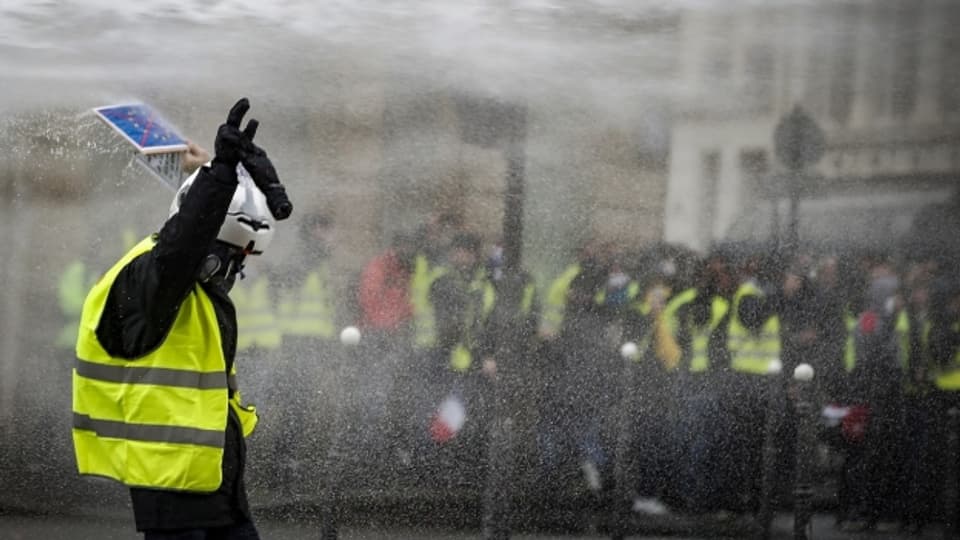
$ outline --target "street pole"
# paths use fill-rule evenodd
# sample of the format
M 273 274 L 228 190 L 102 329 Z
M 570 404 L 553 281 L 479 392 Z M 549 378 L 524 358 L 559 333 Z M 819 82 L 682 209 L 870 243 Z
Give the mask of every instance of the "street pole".
M 791 256 L 796 253 L 799 248 L 799 219 L 800 185 L 805 176 L 801 170 L 795 170 L 790 173 L 789 197 L 790 203 L 787 248 L 787 255 Z
M 512 511 L 514 454 L 515 440 L 512 413 L 514 409 L 510 389 L 517 385 L 508 384 L 505 389 L 503 378 L 513 373 L 522 353 L 524 338 L 516 330 L 520 324 L 506 324 L 501 327 L 496 360 L 500 366 L 489 382 L 493 413 L 489 428 L 487 472 L 483 498 L 483 536 L 485 540 L 507 540 L 510 536 L 510 516 Z M 504 195 L 504 214 L 502 236 L 504 244 L 504 273 L 498 290 L 499 316 L 506 317 L 508 322 L 516 323 L 520 313 L 521 300 L 525 284 L 522 268 L 523 225 L 527 111 L 525 106 L 507 105 L 502 118 L 506 135 L 503 148 L 506 165 L 506 185 Z
M 808 540 L 812 537 L 813 481 L 815 463 L 816 438 L 815 409 L 811 396 L 814 371 L 810 364 L 802 363 L 795 368 L 793 378 L 797 385 L 796 420 L 797 429 L 796 450 L 796 465 L 794 491 L 794 540 Z
M 616 444 L 614 451 L 614 464 L 612 501 L 610 511 L 611 518 L 610 529 L 611 540 L 624 540 L 629 533 L 632 497 L 633 496 L 629 463 L 632 443 L 634 441 L 635 413 L 638 409 L 637 399 L 643 399 L 634 390 L 634 381 L 638 358 L 640 354 L 635 343 L 629 341 L 621 346 L 620 353 L 622 359 L 620 383 L 620 399 L 616 414 L 617 425 Z
M 340 334 L 341 348 L 341 359 L 333 404 L 333 416 L 330 428 L 330 437 L 322 465 L 322 473 L 327 478 L 322 483 L 320 499 L 321 540 L 336 540 L 338 536 L 338 523 L 342 508 L 342 496 L 343 476 L 345 469 L 344 464 L 347 449 L 342 447 L 344 433 L 347 428 L 344 419 L 347 408 L 345 401 L 351 398 L 346 391 L 347 374 L 357 367 L 358 346 L 361 336 L 356 327 L 349 326 L 343 329 Z
M 769 539 L 774 514 L 773 501 L 775 488 L 777 448 L 776 441 L 776 434 L 781 422 L 783 406 L 783 398 L 781 374 L 782 366 L 779 360 L 771 364 L 765 377 L 766 389 L 766 410 L 762 454 L 761 489 L 758 513 L 759 528 L 761 538 L 765 540 Z
M 794 253 L 799 244 L 799 206 L 802 189 L 801 181 L 806 178 L 805 171 L 823 157 L 826 147 L 825 135 L 814 119 L 798 105 L 778 122 L 773 135 L 775 154 L 788 171 L 786 188 L 790 198 L 790 210 L 786 250 L 788 254 Z

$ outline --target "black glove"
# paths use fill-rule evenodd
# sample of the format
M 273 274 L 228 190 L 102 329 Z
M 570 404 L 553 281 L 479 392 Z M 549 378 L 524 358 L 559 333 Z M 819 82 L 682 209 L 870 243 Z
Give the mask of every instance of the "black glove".
M 240 126 L 243 118 L 250 106 L 248 98 L 241 98 L 230 110 L 226 122 L 219 127 L 215 143 L 215 155 L 213 162 L 225 164 L 234 171 L 238 163 L 242 163 L 254 182 L 266 198 L 268 207 L 276 220 L 286 219 L 292 213 L 292 206 L 274 168 L 265 151 L 253 143 L 259 124 L 256 119 L 250 119 L 245 129 L 241 131 Z
M 284 187 L 280 182 L 276 171 L 271 161 L 263 149 L 253 144 L 252 136 L 244 141 L 244 150 L 241 156 L 241 162 L 261 192 L 265 195 L 268 207 L 275 219 L 280 220 L 288 218 L 292 211 L 292 205 L 288 198 Z M 255 133 L 257 125 L 256 120 L 251 119 L 247 129 Z
M 235 169 L 246 149 L 252 146 L 252 139 L 256 132 L 258 124 L 256 120 L 249 120 L 246 129 L 241 131 L 240 126 L 243 118 L 250 106 L 247 98 L 241 98 L 229 111 L 226 122 L 219 127 L 214 144 L 215 155 L 213 162 L 223 164 Z

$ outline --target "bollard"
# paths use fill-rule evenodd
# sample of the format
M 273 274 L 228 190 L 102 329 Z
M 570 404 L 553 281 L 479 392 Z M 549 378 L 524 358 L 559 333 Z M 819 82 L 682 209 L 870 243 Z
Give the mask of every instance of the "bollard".
M 782 363 L 778 360 L 771 363 L 766 375 L 767 405 L 767 413 L 764 426 L 764 437 L 762 451 L 762 470 L 761 489 L 758 514 L 760 537 L 765 540 L 770 538 L 770 532 L 773 520 L 774 509 L 772 503 L 774 488 L 777 450 L 776 441 L 776 435 L 780 420 L 783 407 L 780 375 L 782 371 Z
M 514 443 L 513 420 L 507 414 L 510 409 L 499 382 L 492 381 L 493 418 L 489 427 L 487 473 L 483 496 L 482 537 L 486 540 L 507 540 L 510 536 L 510 516 L 513 493 L 509 488 L 513 475 L 514 457 L 513 453 Z
M 947 442 L 944 485 L 944 514 L 945 518 L 944 533 L 943 539 L 956 539 L 960 533 L 960 526 L 957 513 L 959 488 L 958 484 L 958 468 L 957 457 L 960 450 L 960 434 L 958 430 L 960 422 L 960 410 L 952 405 L 947 411 Z
M 816 446 L 816 428 L 814 412 L 814 405 L 811 400 L 812 380 L 814 376 L 814 370 L 809 364 L 803 363 L 795 368 L 793 377 L 798 386 L 798 393 L 796 407 L 797 432 L 796 437 L 796 465 L 794 491 L 794 540 L 808 540 L 811 536 L 813 497 L 813 482 Z
M 613 474 L 613 489 L 610 513 L 610 536 L 612 540 L 622 540 L 629 534 L 632 498 L 630 467 L 628 461 L 634 436 L 634 412 L 636 411 L 634 379 L 639 352 L 637 344 L 627 341 L 620 347 L 620 353 L 623 360 L 620 393 L 620 402 L 617 412 L 617 424 L 616 445 L 614 451 Z
M 344 381 L 340 380 L 335 386 L 337 389 L 334 404 L 333 416 L 330 428 L 330 437 L 323 461 L 323 473 L 326 477 L 320 496 L 321 540 L 336 540 L 338 536 L 338 519 L 342 503 L 342 488 L 345 453 L 341 447 L 343 433 L 346 428 L 343 416 L 345 411 L 344 402 L 346 398 Z M 357 349 L 361 336 L 357 327 L 347 326 L 340 332 L 340 341 L 343 346 L 339 376 L 342 379 L 356 363 Z

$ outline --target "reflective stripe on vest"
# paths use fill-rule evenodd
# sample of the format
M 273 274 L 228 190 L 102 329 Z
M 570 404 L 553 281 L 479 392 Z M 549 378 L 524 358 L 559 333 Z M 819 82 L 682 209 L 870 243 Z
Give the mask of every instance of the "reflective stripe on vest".
M 733 302 L 728 333 L 728 340 L 727 344 L 731 359 L 731 367 L 738 372 L 760 375 L 768 374 L 773 362 L 779 359 L 780 355 L 779 320 L 777 316 L 772 316 L 766 320 L 757 332 L 752 332 L 745 327 L 739 319 L 738 312 L 741 300 L 747 296 L 762 296 L 762 291 L 752 283 L 743 283 L 735 294 Z
M 711 302 L 711 317 L 708 324 L 698 327 L 691 324 L 688 330 L 691 340 L 691 347 L 689 365 L 689 372 L 703 372 L 709 368 L 709 341 L 712 334 L 719 326 L 729 310 L 729 302 L 724 298 L 715 295 Z M 681 322 L 677 316 L 679 309 L 695 300 L 699 292 L 695 289 L 689 289 L 670 299 L 664 310 L 664 319 L 674 337 L 678 336 Z
M 415 264 L 410 287 L 410 297 L 414 323 L 414 346 L 421 348 L 430 348 L 435 346 L 437 342 L 435 314 L 429 297 L 432 284 L 448 271 L 441 266 L 436 265 L 431 268 L 429 260 L 423 255 L 418 255 L 415 260 Z
M 935 384 L 940 390 L 949 391 L 960 391 L 960 348 L 957 349 L 952 360 L 951 365 L 945 368 L 939 373 L 935 379 Z M 953 324 L 953 331 L 956 333 L 960 332 L 960 323 Z
M 547 290 L 540 327 L 541 332 L 551 335 L 558 333 L 562 327 L 564 319 L 570 285 L 581 271 L 580 264 L 573 264 L 552 282 Z
M 855 343 L 857 320 L 851 313 L 845 311 L 844 318 L 845 324 L 847 331 L 847 335 L 844 347 L 844 365 L 846 373 L 851 373 L 854 369 L 856 365 L 856 347 Z
M 900 310 L 896 318 L 894 330 L 898 339 L 898 358 L 900 366 L 903 370 L 907 370 L 909 366 L 910 344 L 910 324 L 909 317 L 906 310 Z
M 480 269 L 468 286 L 469 297 L 464 315 L 463 334 L 460 341 L 451 351 L 450 362 L 451 369 L 457 372 L 465 372 L 473 365 L 472 350 L 476 345 L 473 333 L 473 325 L 478 316 L 481 324 L 486 321 L 495 306 L 496 294 L 493 284 L 488 280 L 484 271 Z M 476 313 L 476 300 L 479 295 L 480 302 L 480 314 Z
M 335 309 L 331 293 L 326 284 L 327 271 L 321 270 L 309 272 L 299 290 L 286 293 L 278 306 L 278 319 L 283 334 L 290 336 L 317 337 L 325 339 L 332 339 L 335 334 Z
M 711 306 L 711 317 L 709 326 L 703 327 L 696 327 L 691 329 L 692 343 L 693 350 L 690 365 L 690 372 L 699 372 L 706 371 L 709 367 L 709 345 L 710 337 L 727 315 L 729 308 L 729 302 L 724 298 L 716 296 L 712 299 Z
M 73 440 L 78 469 L 81 474 L 101 476 L 117 480 L 129 486 L 198 492 L 213 492 L 220 486 L 224 438 L 229 406 L 238 414 L 244 435 L 249 435 L 256 423 L 255 409 L 241 406 L 238 391 L 231 399 L 229 389 L 236 389 L 235 370 L 227 377 L 219 328 L 212 302 L 200 286 L 195 286 L 182 303 L 169 332 L 159 347 L 138 359 L 130 360 L 111 357 L 99 343 L 96 332 L 111 287 L 121 269 L 136 257 L 152 248 L 155 240 L 152 236 L 131 249 L 91 290 L 85 301 L 77 346 L 77 362 L 73 372 Z
M 266 277 L 260 276 L 251 283 L 238 282 L 230 292 L 236 309 L 238 330 L 237 343 L 237 350 L 244 350 L 255 345 L 264 348 L 275 348 L 280 345 L 282 336 L 270 300 L 270 286 Z
M 536 294 L 536 284 L 531 282 L 526 284 L 524 288 L 519 310 L 520 314 L 525 316 L 531 314 Z

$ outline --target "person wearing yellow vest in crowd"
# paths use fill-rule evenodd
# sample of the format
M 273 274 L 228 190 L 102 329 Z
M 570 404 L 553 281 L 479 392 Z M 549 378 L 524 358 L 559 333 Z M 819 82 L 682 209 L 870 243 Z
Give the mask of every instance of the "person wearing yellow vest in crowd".
M 620 397 L 610 417 L 621 419 L 618 426 L 617 459 L 622 461 L 620 469 L 626 478 L 617 478 L 630 490 L 619 494 L 632 496 L 632 501 L 620 501 L 632 504 L 632 511 L 652 515 L 662 515 L 669 512 L 666 502 L 671 495 L 677 475 L 676 444 L 677 410 L 676 381 L 682 353 L 672 332 L 666 307 L 672 296 L 675 283 L 675 264 L 659 255 L 651 254 L 647 264 L 633 272 L 638 276 L 624 292 L 628 302 L 623 321 L 623 341 L 637 344 L 637 353 L 628 367 L 622 367 L 620 380 L 611 391 Z M 622 422 L 625 413 L 630 422 Z
M 266 280 L 252 279 L 253 288 L 244 292 L 258 295 L 247 299 L 259 301 L 259 312 L 256 306 L 246 305 L 241 320 L 247 320 L 254 313 L 261 312 L 264 325 L 268 323 L 271 312 L 276 323 L 253 332 L 262 339 L 257 343 L 269 356 L 261 367 L 270 372 L 267 394 L 270 402 L 275 404 L 276 414 L 286 420 L 273 427 L 272 447 L 279 458 L 280 471 L 268 476 L 283 493 L 293 494 L 292 490 L 305 484 L 295 480 L 301 479 L 318 486 L 321 462 L 331 419 L 333 389 L 337 379 L 334 375 L 337 325 L 336 294 L 332 287 L 329 263 L 333 233 L 333 220 L 328 214 L 314 212 L 306 215 L 299 225 L 295 252 L 287 264 L 273 268 L 268 272 L 269 286 L 278 293 L 265 295 L 258 287 L 267 288 Z M 273 347 L 277 334 L 281 337 L 279 349 Z M 279 300 L 274 304 L 269 299 L 275 296 Z
M 960 512 L 958 507 L 945 507 L 944 502 L 949 501 L 948 493 L 957 486 L 949 486 L 944 482 L 949 461 L 954 460 L 953 467 L 957 466 L 958 455 L 948 455 L 950 422 L 948 412 L 952 408 L 960 408 L 960 276 L 955 265 L 947 262 L 940 271 L 930 288 L 930 328 L 927 342 L 929 350 L 930 359 L 934 369 L 933 380 L 938 392 L 936 416 L 938 420 L 937 448 L 943 449 L 935 461 L 937 481 L 932 488 L 938 500 L 936 507 L 941 510 L 943 516 L 955 523 Z
M 902 456 L 903 476 L 898 493 L 904 529 L 912 533 L 918 533 L 937 517 L 935 510 L 940 492 L 935 481 L 940 443 L 937 438 L 939 416 L 935 378 L 937 370 L 930 353 L 929 341 L 931 329 L 931 287 L 936 271 L 936 263 L 932 261 L 916 261 L 906 274 L 904 287 L 905 307 L 898 313 L 895 329 L 899 342 L 900 363 L 903 370 Z
M 119 260 L 95 285 L 85 300 L 76 350 L 77 362 L 73 374 L 73 443 L 80 474 L 109 478 L 129 486 L 136 527 L 149 540 L 187 538 L 257 539 L 244 489 L 245 441 L 257 422 L 256 410 L 242 404 L 237 384 L 236 346 L 237 327 L 233 304 L 227 294 L 248 256 L 263 254 L 276 228 L 259 185 L 282 189 L 267 155 L 251 142 L 257 126 L 253 119 L 243 131 L 239 128 L 249 104 L 245 98 L 236 104 L 216 135 L 216 158 L 184 181 L 171 206 L 171 214 L 159 233 L 144 239 Z M 204 152 L 191 144 L 188 162 Z
M 538 371 L 534 361 L 538 344 L 537 331 L 540 319 L 540 304 L 535 281 L 523 268 L 510 265 L 504 248 L 498 243 L 490 251 L 486 261 L 486 279 L 493 285 L 495 302 L 486 324 L 486 332 L 492 343 L 491 354 L 481 359 L 486 384 L 481 384 L 486 412 L 489 418 L 508 418 L 512 420 L 512 432 L 518 436 L 508 438 L 515 449 L 507 455 L 533 455 L 536 451 L 535 440 L 532 436 L 536 431 L 536 408 L 540 397 Z M 500 464 L 510 463 L 509 459 L 498 453 L 504 447 L 491 440 L 493 453 L 502 457 L 491 457 Z M 537 481 L 533 475 L 522 474 L 520 480 Z M 539 491 L 541 486 L 530 486 Z
M 418 229 L 415 240 L 417 246 L 415 251 L 409 292 L 413 318 L 413 326 L 412 345 L 418 356 L 427 357 L 433 353 L 438 345 L 437 341 L 436 318 L 430 298 L 430 292 L 434 282 L 448 271 L 446 257 L 452 236 L 462 229 L 462 220 L 450 214 L 443 214 L 433 218 Z
M 679 439 L 678 482 L 680 499 L 686 510 L 696 514 L 722 510 L 724 505 L 721 496 L 729 476 L 730 469 L 723 446 L 724 422 L 728 420 L 720 411 L 720 375 L 729 364 L 726 339 L 731 299 L 735 286 L 728 258 L 722 251 L 714 251 L 707 256 L 701 264 L 693 287 L 679 292 L 672 297 L 664 309 L 664 319 L 680 349 L 677 395 L 680 400 L 678 430 Z
M 439 382 L 439 388 L 446 388 L 452 398 L 461 401 L 466 415 L 466 420 L 458 434 L 442 447 L 448 451 L 442 453 L 448 461 L 442 465 L 452 466 L 451 474 L 472 476 L 480 472 L 481 461 L 486 449 L 486 416 L 483 402 L 485 379 L 492 375 L 489 365 L 484 368 L 484 360 L 493 357 L 494 348 L 488 332 L 489 318 L 496 301 L 496 292 L 482 265 L 481 239 L 473 233 L 459 233 L 452 239 L 447 258 L 447 271 L 432 284 L 429 297 L 435 316 L 437 336 L 437 352 L 432 379 Z M 435 439 L 438 431 L 431 429 Z
M 816 270 L 813 257 L 805 253 L 797 253 L 789 260 L 778 282 L 778 286 L 767 295 L 779 322 L 780 352 L 784 398 L 779 404 L 781 410 L 768 410 L 768 414 L 778 414 L 781 419 L 774 424 L 776 428 L 774 445 L 777 450 L 772 481 L 776 491 L 772 495 L 775 504 L 789 499 L 792 488 L 792 480 L 796 462 L 797 416 L 794 412 L 799 395 L 799 388 L 791 375 L 799 364 L 807 363 L 813 367 L 817 375 L 810 386 L 810 391 L 801 396 L 815 405 L 820 403 L 824 392 L 821 388 L 829 388 L 826 379 L 831 376 L 831 367 L 836 365 L 836 359 L 825 358 L 823 354 L 822 339 L 835 330 L 826 326 L 839 322 L 825 313 L 832 304 L 821 297 L 820 289 L 815 282 Z
M 361 428 L 349 431 L 350 445 L 361 449 L 369 475 L 382 483 L 384 476 L 402 472 L 402 468 L 411 465 L 414 457 L 421 457 L 413 448 L 422 432 L 415 428 L 411 419 L 416 416 L 417 398 L 423 393 L 413 357 L 411 348 L 413 328 L 413 308 L 410 291 L 417 245 L 413 235 L 396 232 L 389 247 L 369 261 L 363 268 L 356 288 L 357 308 L 357 323 L 363 336 L 357 357 L 361 361 L 342 366 L 343 383 L 355 388 L 361 399 L 351 401 L 346 408 L 351 423 Z
M 761 453 L 765 420 L 769 412 L 766 397 L 770 373 L 780 362 L 780 321 L 773 303 L 764 288 L 779 283 L 774 279 L 768 279 L 774 268 L 773 259 L 749 253 L 741 267 L 741 282 L 731 300 L 726 346 L 731 363 L 721 376 L 721 402 L 726 415 L 727 430 L 725 444 L 732 470 L 725 499 L 726 509 L 736 512 L 753 511 L 758 503 L 761 474 Z M 764 282 L 759 281 L 762 274 L 768 276 Z
M 292 394 L 278 389 L 283 372 L 277 365 L 282 339 L 275 308 L 276 291 L 267 272 L 262 268 L 246 269 L 231 291 L 238 326 L 237 353 L 243 355 L 245 370 L 247 375 L 246 394 L 253 402 L 269 401 L 282 408 L 282 402 L 293 398 Z M 284 464 L 278 460 L 265 463 L 250 477 L 253 483 L 258 484 L 265 480 L 268 485 L 276 486 L 285 479 L 275 468 L 283 468 Z M 278 445 L 282 424 L 267 422 L 261 426 L 260 435 L 253 444 L 259 445 Z M 286 451 L 282 456 L 290 456 Z
M 612 437 L 610 413 L 615 405 L 621 364 L 617 349 L 620 344 L 611 342 L 608 330 L 617 310 L 611 309 L 603 300 L 611 275 L 611 260 L 606 250 L 585 253 L 579 262 L 580 271 L 571 281 L 568 288 L 562 326 L 552 346 L 555 356 L 542 361 L 549 362 L 547 374 L 553 387 L 543 419 L 547 426 L 541 433 L 541 449 L 549 474 L 559 474 L 562 482 L 570 472 L 579 470 L 590 491 L 598 492 L 604 487 L 603 479 L 609 472 Z
M 850 374 L 852 399 L 856 403 L 864 405 L 869 414 L 861 445 L 857 452 L 848 455 L 847 466 L 850 500 L 841 524 L 844 531 L 853 532 L 871 528 L 899 517 L 899 501 L 896 496 L 898 488 L 902 442 L 901 421 L 904 372 L 901 360 L 901 340 L 897 333 L 896 326 L 902 302 L 899 295 L 901 281 L 891 264 L 884 255 L 871 258 L 866 269 L 868 278 L 863 301 L 863 311 L 859 314 L 854 331 L 855 364 Z

